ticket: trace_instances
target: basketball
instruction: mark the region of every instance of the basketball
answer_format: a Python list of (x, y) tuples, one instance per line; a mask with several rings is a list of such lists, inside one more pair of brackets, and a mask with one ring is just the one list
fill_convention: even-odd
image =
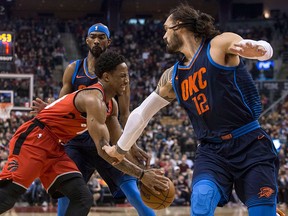
[(153, 193), (152, 190), (143, 184), (141, 184), (140, 189), (140, 191), (141, 197), (144, 203), (149, 207), (155, 210), (163, 209), (164, 208), (169, 207), (172, 203), (174, 199), (175, 193), (175, 188), (173, 183), (169, 178), (169, 189), (165, 191), (160, 191), (160, 194), (158, 195)]

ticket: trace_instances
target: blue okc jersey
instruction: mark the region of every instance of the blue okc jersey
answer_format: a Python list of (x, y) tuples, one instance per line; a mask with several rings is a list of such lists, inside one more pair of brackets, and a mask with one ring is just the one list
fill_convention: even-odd
[[(80, 59), (76, 60), (76, 64), (72, 78), (72, 83), (73, 91), (74, 91), (85, 88), (86, 87), (94, 84), (98, 82), (97, 76), (95, 75), (91, 75), (88, 70), (87, 58), (83, 59)], [(70, 141), (70, 145), (80, 145), (78, 144), (85, 145), (90, 145), (89, 142), (84, 142), (84, 143), (77, 141), (80, 140), (80, 141), (87, 136), (89, 136), (89, 134), (90, 133), (86, 132), (81, 135), (76, 137), (73, 139), (75, 142)], [(95, 147), (95, 145), (92, 146)]]
[(87, 59), (86, 57), (85, 59), (81, 59), (76, 61), (76, 64), (73, 76), (72, 77), (72, 81), (73, 91), (74, 91), (85, 88), (86, 87), (94, 84), (98, 82), (97, 76), (95, 75), (91, 75), (88, 70)]
[(222, 136), (232, 131), (258, 119), (261, 112), (261, 104), (259, 95), (250, 74), (241, 60), (237, 67), (226, 67), (219, 65), (213, 61), (210, 55), (210, 41), (203, 41), (195, 55), (187, 67), (178, 62), (174, 66), (173, 76), (172, 79), (173, 87), (180, 105), (185, 109), (191, 121), (198, 139), (203, 140)]

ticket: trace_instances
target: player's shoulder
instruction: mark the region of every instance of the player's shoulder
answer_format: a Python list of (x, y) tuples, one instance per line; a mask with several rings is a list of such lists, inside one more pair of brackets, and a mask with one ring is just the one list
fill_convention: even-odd
[(173, 71), (175, 66), (176, 65), (174, 65), (170, 67), (165, 70), (163, 74), (163, 78), (164, 76), (166, 80), (167, 78), (167, 81), (171, 80)]
[(241, 38), (238, 34), (231, 32), (224, 32), (214, 37), (211, 41), (211, 45), (216, 45), (220, 46), (224, 44), (229, 44), (234, 41), (236, 40), (240, 40), (238, 39)]
[(74, 60), (69, 63), (67, 67), (68, 68), (73, 68), (73, 70), (76, 66), (77, 62), (81, 61), (81, 59), (76, 59), (78, 60)]
[(102, 93), (100, 89), (96, 88), (86, 88), (79, 90), (75, 97), (75, 101), (77, 101), (81, 103), (90, 104), (91, 106), (98, 105), (102, 104), (102, 102), (104, 99), (103, 93)]
[(77, 62), (79, 62), (82, 60), (80, 59), (76, 60), (75, 60), (69, 63), (64, 72), (64, 74), (71, 74), (69, 75), (73, 74), (76, 68)]

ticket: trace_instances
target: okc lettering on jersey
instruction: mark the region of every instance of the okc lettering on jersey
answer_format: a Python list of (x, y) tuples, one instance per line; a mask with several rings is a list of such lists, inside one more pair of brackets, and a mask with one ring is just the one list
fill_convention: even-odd
[(209, 110), (209, 106), (208, 104), (206, 95), (199, 90), (204, 90), (207, 86), (207, 81), (203, 79), (203, 74), (206, 73), (206, 68), (202, 67), (197, 71), (195, 72), (186, 79), (181, 82), (181, 86), (182, 98), (185, 102), (186, 101), (190, 98), (192, 99), (194, 103), (198, 113), (200, 115)]

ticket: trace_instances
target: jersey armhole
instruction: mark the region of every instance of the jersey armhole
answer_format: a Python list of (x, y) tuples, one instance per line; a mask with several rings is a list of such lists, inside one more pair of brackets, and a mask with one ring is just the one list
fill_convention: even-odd
[(74, 84), (75, 78), (77, 74), (81, 60), (77, 60), (76, 63), (76, 65), (73, 73), (72, 80), (72, 86)]

